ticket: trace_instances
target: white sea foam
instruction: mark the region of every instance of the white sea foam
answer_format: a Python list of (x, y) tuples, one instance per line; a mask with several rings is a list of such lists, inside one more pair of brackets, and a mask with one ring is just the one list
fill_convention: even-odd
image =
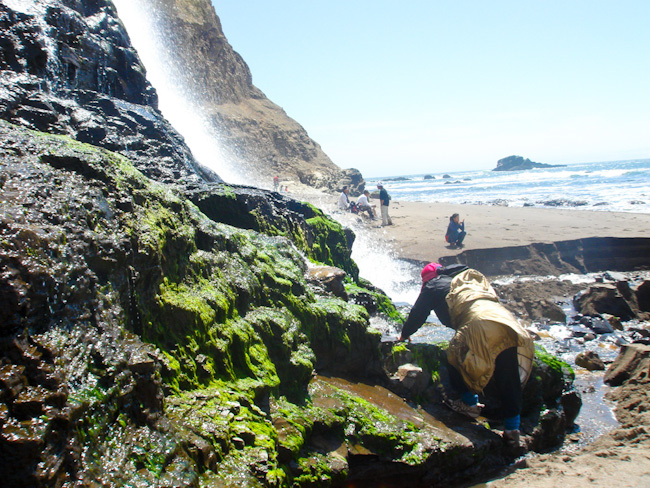
[[(383, 177), (387, 189), (394, 200), (436, 202), (486, 204), (497, 202), (511, 206), (554, 206), (561, 205), (570, 208), (641, 213), (650, 213), (650, 160), (634, 160), (573, 165), (555, 168), (545, 168), (514, 172), (475, 171), (450, 174), (450, 179), (435, 175), (437, 179), (424, 179), (424, 175), (409, 175), (405, 181), (393, 181), (389, 178)], [(376, 179), (369, 178), (368, 185), (372, 186)]]

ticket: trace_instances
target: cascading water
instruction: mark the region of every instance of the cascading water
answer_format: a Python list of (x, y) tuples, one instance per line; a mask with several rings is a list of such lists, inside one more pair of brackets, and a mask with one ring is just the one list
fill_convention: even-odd
[(165, 39), (161, 38), (157, 15), (140, 2), (132, 0), (112, 0), (127, 30), (133, 44), (147, 70), (147, 77), (158, 93), (160, 110), (163, 114), (184, 138), (198, 162), (216, 172), (225, 182), (236, 184), (243, 184), (248, 180), (241, 168), (237, 169), (230, 166), (224, 156), (215, 130), (199, 106), (191, 97), (190, 92), (181, 82), (182, 77), (175, 73), (176, 68), (170, 57), (171, 47), (166, 44)]
[[(170, 48), (160, 36), (159, 21), (156, 14), (145, 7), (142, 2), (136, 2), (132, 0), (113, 0), (120, 18), (124, 24), (141, 59), (147, 70), (147, 77), (158, 93), (160, 110), (171, 123), (184, 137), (188, 145), (199, 162), (215, 171), (225, 181), (236, 184), (250, 182), (242, 169), (236, 170), (228, 165), (214, 130), (189, 95), (191, 91), (181, 84), (182, 77), (174, 75), (175, 66), (171, 59)], [(367, 279), (387, 293), (394, 302), (413, 304), (419, 291), (419, 269), (395, 257), (393, 252), (386, 243), (373, 241), (364, 228), (364, 224), (359, 224), (352, 215), (337, 215), (333, 216), (353, 229), (357, 235), (352, 256), (359, 266), (361, 276)]]

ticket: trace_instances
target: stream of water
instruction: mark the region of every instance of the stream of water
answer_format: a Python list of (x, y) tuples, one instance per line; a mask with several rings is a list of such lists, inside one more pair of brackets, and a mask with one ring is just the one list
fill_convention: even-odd
[(160, 36), (162, 29), (158, 26), (159, 20), (156, 12), (150, 9), (142, 2), (131, 0), (113, 0), (120, 18), (127, 29), (131, 41), (147, 71), (147, 78), (157, 91), (160, 111), (165, 117), (184, 138), (197, 161), (216, 172), (224, 181), (234, 184), (243, 184), (251, 181), (246, 175), (245, 169), (233, 167), (224, 157), (218, 136), (201, 106), (194, 101), (188, 88), (182, 85), (181, 80), (171, 54), (173, 46), (168, 46), (166, 40)]

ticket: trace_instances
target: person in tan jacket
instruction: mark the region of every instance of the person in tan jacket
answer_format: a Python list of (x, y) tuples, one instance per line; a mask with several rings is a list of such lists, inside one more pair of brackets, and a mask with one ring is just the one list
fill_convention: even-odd
[(437, 263), (429, 263), (422, 271), (423, 286), (419, 296), (403, 326), (400, 340), (406, 340), (420, 328), (432, 310), (443, 324), (456, 330), (447, 352), (450, 382), (461, 398), (453, 399), (445, 396), (445, 404), (456, 411), (472, 418), (478, 417), (483, 407), (477, 400), (489, 382), (493, 381), (500, 397), (504, 419), (504, 438), (509, 444), (519, 445), (520, 416), (522, 404), (522, 390), (531, 372), (534, 355), (534, 346), (532, 338), (516, 319), (500, 302), (496, 293), (483, 274), (462, 264), (444, 267)]

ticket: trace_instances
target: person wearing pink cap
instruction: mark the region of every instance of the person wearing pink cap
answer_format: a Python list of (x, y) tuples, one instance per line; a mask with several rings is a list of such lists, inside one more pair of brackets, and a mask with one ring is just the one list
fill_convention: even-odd
[(422, 289), (403, 326), (399, 341), (407, 340), (422, 326), (432, 310), (443, 325), (453, 328), (456, 332), (450, 342), (447, 352), (449, 380), (457, 398), (443, 394), (444, 403), (453, 410), (472, 418), (477, 418), (485, 406), (479, 403), (479, 395), (491, 382), (500, 402), (498, 414), (504, 418), (504, 440), (513, 448), (520, 448), (519, 433), (523, 386), (530, 375), (534, 354), (534, 347), (532, 338), (516, 319), (500, 302), (496, 293), (485, 277), (478, 271), (459, 264), (444, 267), (437, 263), (430, 263), (422, 269)]
[(426, 265), (421, 271), (422, 283), (422, 289), (403, 326), (401, 334), (400, 341), (406, 340), (422, 326), (432, 311), (433, 310), (442, 324), (448, 327), (452, 327), (452, 323), (445, 297), (449, 292), (453, 277), (469, 269), (467, 266), (458, 264), (444, 267), (441, 264), (432, 262)]

